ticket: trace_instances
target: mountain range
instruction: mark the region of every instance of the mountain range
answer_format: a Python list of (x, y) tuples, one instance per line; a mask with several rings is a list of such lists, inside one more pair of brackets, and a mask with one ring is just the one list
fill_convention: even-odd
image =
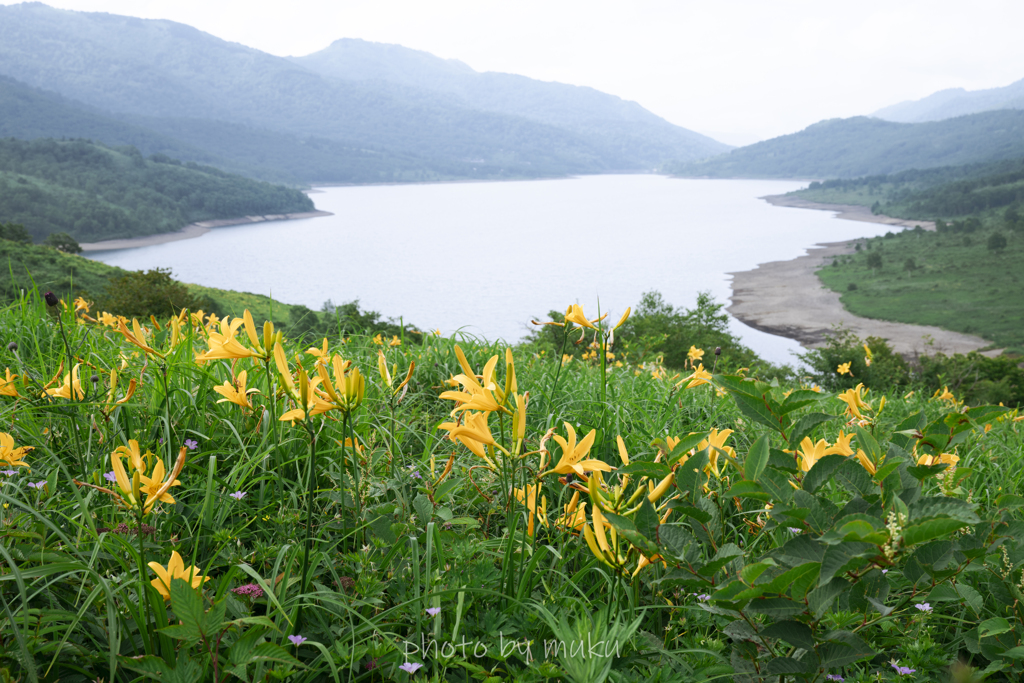
[[(490, 178), (649, 170), (673, 159), (694, 160), (729, 150), (726, 145), (674, 125), (633, 103), (589, 88), (542, 82), (508, 74), (478, 73), (466, 65), (398, 46), (341, 39), (323, 51), (303, 57), (283, 58), (221, 39), (176, 22), (54, 9), (38, 2), (0, 7), (0, 74), (9, 77), (0, 86), (0, 118), (4, 134), (19, 137), (57, 134), (141, 147), (266, 178), (310, 182), (358, 182), (479, 177)], [(52, 130), (33, 122), (23, 106), (30, 100), (41, 107), (35, 118), (55, 124)], [(14, 116), (7, 105), (20, 97), (22, 115)], [(83, 112), (81, 127), (75, 127), (75, 110)]]
[(826, 120), (812, 125), (799, 132), (750, 145), (704, 161), (667, 164), (665, 170), (673, 174), (691, 177), (834, 178), (847, 178), (889, 174), (913, 168), (922, 169), (985, 162), (1024, 157), (1024, 110), (1008, 109), (968, 115), (940, 121), (916, 123), (900, 123), (865, 117)]
[(1024, 109), (1024, 78), (1004, 87), (972, 91), (956, 88), (942, 90), (919, 100), (902, 102), (876, 111), (872, 116), (890, 121), (911, 123), (941, 120), (971, 114), (1002, 109)]

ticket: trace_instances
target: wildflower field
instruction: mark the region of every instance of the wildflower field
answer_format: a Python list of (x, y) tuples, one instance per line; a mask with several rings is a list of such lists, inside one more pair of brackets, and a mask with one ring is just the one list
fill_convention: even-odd
[(668, 370), (656, 359), (635, 360), (615, 346), (616, 317), (594, 320), (574, 305), (545, 331), (559, 346), (506, 346), (428, 334), (364, 335), (343, 330), (301, 343), (249, 315), (221, 320), (196, 310), (168, 319), (126, 320), (75, 302), (28, 294), (0, 311), (0, 681), (574, 681), (1017, 681), (1024, 671), (1024, 523), (1022, 418), (1016, 408), (965, 404), (952, 392), (865, 389), (857, 378), (873, 350), (836, 368), (842, 393), (797, 380), (761, 382), (709, 348), (690, 347), (683, 369)]

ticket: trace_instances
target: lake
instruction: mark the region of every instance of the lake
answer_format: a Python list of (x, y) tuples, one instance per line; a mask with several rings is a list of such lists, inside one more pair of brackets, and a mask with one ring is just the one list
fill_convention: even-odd
[[(198, 238), (142, 248), (89, 254), (91, 258), (132, 270), (169, 267), (179, 280), (215, 287), (259, 293), (318, 310), (328, 298), (338, 304), (358, 299), (361, 306), (427, 330), (458, 331), (491, 339), (519, 340), (531, 327), (530, 321), (577, 302), (594, 318), (599, 307), (615, 319), (645, 291), (656, 289), (674, 306), (692, 307), (699, 291), (709, 290), (718, 301), (728, 304), (731, 272), (751, 269), (760, 263), (796, 257), (812, 244), (885, 233), (891, 226), (834, 219), (833, 213), (771, 206), (758, 197), (799, 189), (800, 181), (674, 179), (655, 175), (606, 175), (535, 181), (324, 187), (311, 195), (318, 209), (333, 212), (334, 216), (218, 228)], [(764, 358), (793, 364), (792, 352), (803, 350), (795, 341), (753, 330), (733, 318), (731, 329)]]

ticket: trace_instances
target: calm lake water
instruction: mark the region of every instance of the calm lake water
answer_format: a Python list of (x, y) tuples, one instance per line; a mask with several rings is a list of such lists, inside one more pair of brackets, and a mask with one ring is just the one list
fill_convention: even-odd
[[(681, 180), (652, 175), (612, 175), (541, 181), (329, 187), (311, 195), (318, 209), (335, 213), (330, 217), (219, 228), (199, 238), (135, 249), (91, 254), (92, 258), (131, 270), (170, 267), (177, 279), (215, 287), (260, 293), (317, 310), (328, 298), (338, 303), (359, 299), (361, 307), (447, 334), (457, 330), (492, 339), (518, 340), (530, 329), (529, 321), (576, 302), (595, 317), (599, 306), (616, 318), (646, 291), (656, 288), (672, 305), (691, 307), (699, 291), (709, 290), (719, 302), (729, 303), (731, 272), (754, 268), (758, 263), (798, 257), (812, 244), (884, 233), (889, 226), (834, 219), (832, 213), (770, 206), (758, 197), (788, 192), (803, 186), (797, 181), (723, 180)], [(791, 353), (802, 349), (792, 340), (762, 333), (732, 319), (732, 330), (764, 357), (779, 362), (794, 362)]]

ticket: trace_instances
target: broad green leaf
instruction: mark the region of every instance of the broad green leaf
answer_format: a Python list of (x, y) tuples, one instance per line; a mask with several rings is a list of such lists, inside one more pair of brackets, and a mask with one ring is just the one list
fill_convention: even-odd
[(800, 592), (800, 587), (806, 587), (816, 582), (820, 566), (820, 562), (808, 562), (788, 570), (768, 583), (765, 588), (765, 593), (777, 593), (784, 594), (790, 591), (793, 597), (802, 600), (807, 591)]
[(744, 611), (762, 614), (775, 618), (790, 616), (804, 612), (806, 607), (802, 602), (798, 602), (785, 598), (760, 598), (750, 601)]
[(967, 523), (947, 517), (931, 519), (922, 523), (913, 525), (904, 529), (902, 536), (904, 546), (908, 547), (920, 543), (947, 536), (956, 530), (968, 525)]
[(996, 507), (1002, 509), (1007, 509), (1009, 510), (1024, 507), (1024, 497), (1019, 496), (1012, 494), (1005, 494), (998, 497), (996, 501)]
[(768, 461), (770, 450), (769, 439), (767, 435), (762, 435), (752, 444), (747, 454), (746, 462), (744, 464), (744, 478), (751, 482), (757, 482), (764, 470)]
[(984, 405), (968, 409), (966, 413), (970, 419), (979, 424), (983, 424), (992, 420), (1010, 411), (1010, 408), (1002, 406)]
[(653, 542), (658, 539), (659, 518), (656, 510), (646, 496), (643, 496), (640, 509), (637, 512), (635, 518), (635, 525), (638, 532), (647, 539)]
[(803, 482), (803, 489), (808, 492), (813, 493), (819, 489), (823, 484), (833, 478), (834, 473), (841, 467), (846, 460), (846, 457), (838, 454), (832, 454), (824, 457), (816, 462), (805, 476)]
[(907, 467), (907, 472), (916, 479), (922, 482), (926, 479), (936, 476), (947, 469), (950, 465), (943, 463), (932, 465), (920, 465)]
[(729, 490), (726, 494), (726, 497), (742, 497), (751, 498), (756, 500), (767, 501), (771, 500), (771, 497), (757, 482), (744, 479), (736, 482)]
[(806, 624), (795, 621), (788, 620), (774, 623), (762, 631), (762, 636), (780, 639), (795, 647), (810, 651), (814, 650), (814, 640), (812, 631)]
[(866, 562), (866, 558), (872, 556), (878, 552), (877, 547), (871, 544), (855, 542), (845, 542), (838, 545), (826, 547), (822, 561), (821, 572), (819, 576), (819, 585), (824, 585), (843, 572), (860, 567)]
[(203, 636), (203, 625), (205, 614), (202, 599), (197, 590), (193, 588), (188, 581), (175, 577), (171, 582), (170, 590), (171, 596), (171, 605), (175, 615), (181, 621), (183, 626), (196, 634), (196, 639)]
[(704, 469), (708, 464), (708, 455), (706, 449), (689, 458), (686, 462), (679, 465), (676, 469), (675, 485), (683, 495), (689, 495), (691, 501), (696, 501), (701, 494), (702, 488), (708, 481), (708, 475), (704, 473)]
[(825, 394), (808, 389), (798, 389), (792, 391), (782, 402), (779, 408), (780, 414), (787, 414), (793, 411), (811, 404), (821, 402), (826, 396)]
[(707, 438), (709, 432), (705, 431), (700, 431), (681, 437), (679, 441), (669, 454), (667, 458), (667, 462), (669, 466), (674, 466), (679, 460), (688, 455), (689, 452), (699, 445), (699, 443)]
[(658, 537), (659, 545), (667, 549), (669, 556), (681, 559), (685, 556), (691, 544), (696, 542), (692, 535), (680, 526), (676, 524), (664, 524), (659, 526), (658, 533)]
[(741, 570), (740, 575), (742, 581), (748, 585), (753, 585), (757, 578), (765, 571), (771, 567), (777, 566), (774, 561), (769, 558), (767, 560), (747, 565)]
[(974, 509), (974, 505), (961, 499), (942, 496), (922, 497), (907, 507), (909, 516), (911, 522), (933, 517), (945, 516), (962, 521), (968, 524), (976, 524), (981, 521)]
[(768, 661), (766, 669), (766, 673), (773, 676), (777, 675), (781, 676), (787, 674), (803, 674), (809, 672), (808, 665), (801, 661), (790, 657), (777, 657)]
[(765, 397), (754, 396), (747, 394), (729, 392), (735, 402), (737, 407), (744, 416), (777, 431), (785, 437), (785, 427), (789, 425), (782, 417), (773, 413), (771, 408)]
[(998, 635), (1012, 630), (1012, 627), (1006, 619), (999, 617), (984, 620), (979, 626), (979, 637), (982, 638)]
[(872, 461), (878, 463), (881, 459), (883, 454), (877, 441), (871, 433), (858, 425), (855, 425), (855, 430), (857, 437), (857, 443), (859, 447), (863, 449)]
[(821, 413), (812, 413), (803, 416), (796, 422), (791, 431), (789, 437), (790, 448), (796, 450), (804, 438), (809, 436), (817, 426), (832, 420), (836, 419), (837, 416)]
[(835, 578), (827, 583), (823, 584), (812, 590), (806, 596), (809, 609), (816, 619), (821, 618), (829, 609), (834, 601), (845, 592), (849, 592), (852, 585), (842, 578)]
[(413, 505), (421, 525), (425, 525), (430, 522), (433, 516), (433, 504), (427, 495), (421, 493), (416, 496), (413, 501)]

